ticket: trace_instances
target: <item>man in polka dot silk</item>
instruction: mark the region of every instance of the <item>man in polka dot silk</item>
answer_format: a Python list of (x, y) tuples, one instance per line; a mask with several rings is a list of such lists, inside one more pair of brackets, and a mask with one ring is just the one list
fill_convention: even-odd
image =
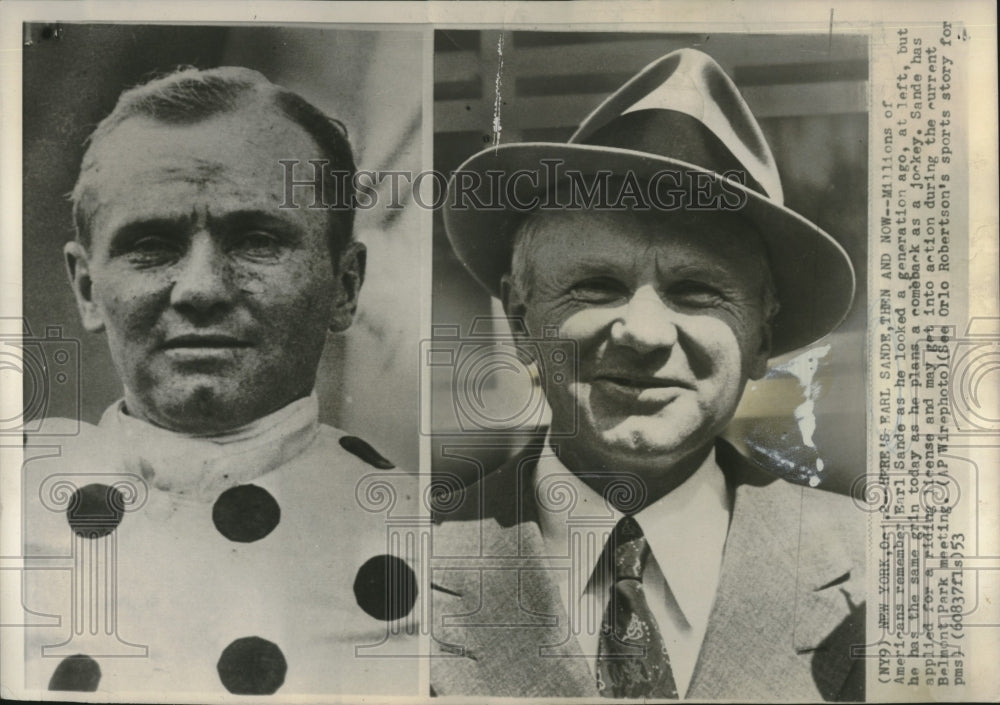
[[(125, 91), (91, 137), (73, 194), (76, 237), (64, 247), (65, 261), (85, 329), (105, 335), (125, 393), (99, 421), (49, 455), (29, 445), (23, 474), (25, 555), (48, 570), (27, 570), (23, 588), (25, 608), (40, 618), (26, 632), (26, 684), (37, 691), (94, 691), (120, 698), (187, 693), (209, 696), (290, 694), (417, 693), (417, 567), (413, 554), (418, 500), (415, 481), (359, 438), (320, 423), (314, 385), (327, 334), (344, 332), (352, 323), (365, 273), (365, 247), (354, 239), (349, 186), (355, 167), (345, 128), (298, 95), (245, 68), (183, 69)], [(282, 160), (322, 160), (333, 175), (322, 185), (329, 210), (287, 206)]]

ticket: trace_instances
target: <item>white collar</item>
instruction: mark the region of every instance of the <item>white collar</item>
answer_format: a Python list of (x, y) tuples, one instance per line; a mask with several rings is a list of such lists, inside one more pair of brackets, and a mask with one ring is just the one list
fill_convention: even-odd
[[(649, 543), (651, 552), (686, 619), (699, 621), (703, 612), (705, 620), (714, 598), (714, 586), (707, 595), (703, 576), (718, 574), (726, 533), (715, 530), (721, 521), (723, 526), (728, 525), (729, 509), (725, 478), (715, 461), (714, 447), (701, 465), (685, 482), (635, 515)], [(538, 504), (540, 527), (547, 546), (568, 546), (569, 514), (574, 522), (593, 521), (612, 527), (623, 515), (578, 477), (566, 468), (551, 447), (547, 437), (545, 454), (540, 457), (534, 475), (534, 487)], [(576, 499), (571, 508), (560, 496), (555, 504), (545, 500), (558, 494), (557, 484), (569, 489)], [(582, 553), (590, 563), (581, 575), (593, 575), (601, 550)], [(587, 581), (576, 583), (578, 598), (587, 588)]]
[(262, 418), (226, 433), (211, 435), (182, 434), (155, 426), (125, 413), (124, 400), (119, 400), (106, 410), (99, 424), (117, 448), (119, 458), (127, 471), (141, 475), (154, 488), (173, 494), (192, 498), (198, 501), (214, 501), (222, 490), (257, 478), (302, 453), (314, 440), (318, 431), (318, 399), (314, 391), (310, 396), (297, 400)]

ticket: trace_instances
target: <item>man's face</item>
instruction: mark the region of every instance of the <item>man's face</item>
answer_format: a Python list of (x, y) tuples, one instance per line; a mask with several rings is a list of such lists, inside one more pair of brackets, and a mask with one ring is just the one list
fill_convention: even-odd
[(283, 194), (281, 159), (316, 159), (319, 148), (304, 130), (274, 111), (257, 109), (222, 115), (191, 125), (168, 125), (145, 118), (127, 118), (98, 148), (99, 172), (89, 177), (94, 197), (90, 247), (73, 242), (66, 247), (67, 263), (86, 329), (106, 331), (113, 361), (125, 386), (128, 413), (169, 429), (192, 432), (219, 431), (239, 427), (311, 392), (327, 329), (343, 330), (351, 323), (363, 274), (363, 248), (355, 244), (333, 258), (328, 243), (328, 214), (325, 210), (279, 209)]
[(577, 432), (565, 441), (565, 447), (590, 470), (629, 469), (648, 475), (703, 456), (734, 414), (748, 378), (758, 378), (765, 372), (770, 338), (762, 303), (767, 271), (762, 247), (753, 233), (716, 214), (637, 214), (629, 212), (563, 212), (539, 213), (528, 253), (524, 292), (507, 279), (505, 302), (508, 315), (523, 315), (532, 334), (537, 337), (546, 325), (577, 343), (579, 378), (560, 385), (543, 373), (546, 396), (553, 413), (553, 430), (568, 433), (577, 419)]

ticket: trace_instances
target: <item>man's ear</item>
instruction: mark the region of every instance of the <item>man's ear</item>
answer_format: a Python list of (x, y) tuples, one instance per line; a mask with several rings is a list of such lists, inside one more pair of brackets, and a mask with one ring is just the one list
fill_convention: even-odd
[(761, 330), (761, 342), (759, 347), (752, 359), (750, 367), (749, 378), (755, 380), (760, 379), (766, 374), (767, 368), (767, 363), (771, 353), (773, 333), (771, 321), (767, 320), (762, 323)]
[(500, 288), (500, 300), (504, 311), (515, 339), (529, 337), (526, 318), (527, 306), (524, 293), (517, 285), (510, 273), (506, 273), (501, 279)]
[(500, 293), (500, 300), (516, 345), (519, 349), (529, 360), (534, 362), (538, 351), (535, 344), (521, 345), (524, 341), (533, 339), (527, 321), (527, 296), (509, 272), (501, 278)]
[(93, 287), (89, 269), (89, 256), (85, 247), (78, 241), (74, 240), (67, 243), (64, 247), (64, 254), (68, 277), (78, 306), (84, 328), (90, 332), (99, 332), (104, 330), (105, 324), (98, 307), (93, 299)]
[(340, 255), (338, 265), (335, 273), (337, 278), (337, 292), (329, 328), (333, 332), (341, 332), (349, 328), (353, 321), (357, 309), (361, 287), (364, 281), (366, 266), (366, 247), (360, 242), (352, 241), (346, 245), (343, 251)]

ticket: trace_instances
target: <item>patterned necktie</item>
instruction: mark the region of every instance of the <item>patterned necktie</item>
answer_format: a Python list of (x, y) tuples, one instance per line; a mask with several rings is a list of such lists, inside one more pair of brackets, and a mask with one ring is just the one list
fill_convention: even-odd
[(604, 616), (598, 645), (597, 666), (597, 683), (599, 691), (603, 697), (638, 697), (677, 698), (678, 694), (664, 641), (646, 599), (642, 583), (642, 574), (650, 552), (649, 546), (637, 522), (627, 515), (615, 527), (605, 554), (609, 558), (613, 550), (613, 568), (614, 582), (610, 589), (610, 597)]

